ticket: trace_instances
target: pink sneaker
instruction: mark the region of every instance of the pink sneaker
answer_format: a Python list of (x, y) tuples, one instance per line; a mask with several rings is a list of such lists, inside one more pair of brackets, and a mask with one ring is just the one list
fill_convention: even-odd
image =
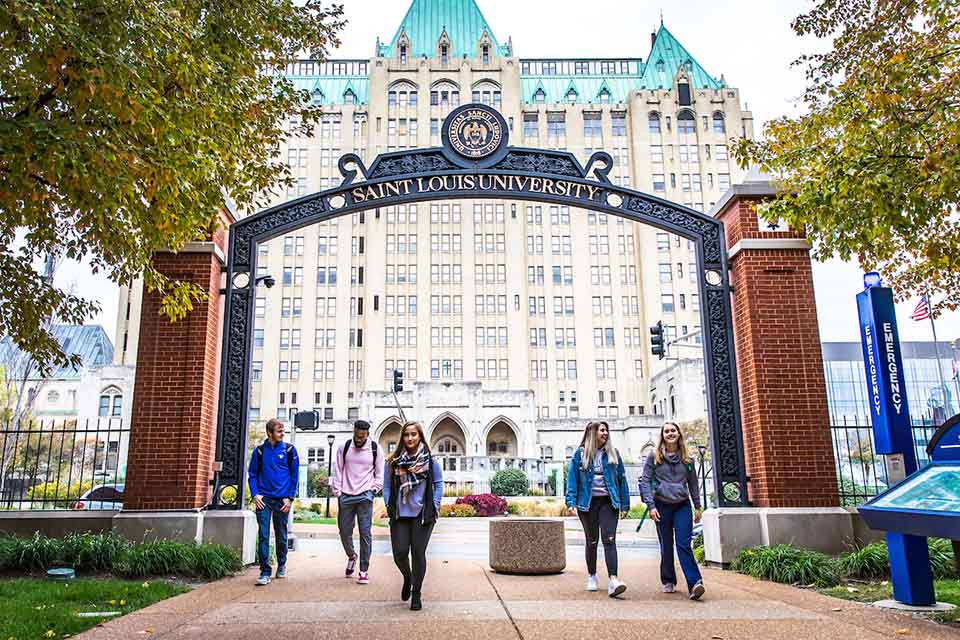
[(353, 575), (355, 569), (357, 558), (356, 556), (348, 559), (345, 571), (345, 577), (349, 577)]
[(369, 583), (369, 577), (367, 571), (360, 571), (356, 582), (361, 585), (365, 585)]

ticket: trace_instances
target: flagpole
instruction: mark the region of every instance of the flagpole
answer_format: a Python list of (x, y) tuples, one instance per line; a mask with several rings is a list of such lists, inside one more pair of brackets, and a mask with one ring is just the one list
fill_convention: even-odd
[(923, 298), (927, 304), (933, 337), (935, 355), (937, 371), (941, 389), (944, 394), (943, 400), (944, 404), (944, 412), (945, 418), (948, 417), (946, 414), (949, 409), (949, 396), (947, 387), (944, 380), (941, 363), (939, 355), (939, 346), (936, 332), (935, 323), (930, 306), (929, 299), (925, 294)]

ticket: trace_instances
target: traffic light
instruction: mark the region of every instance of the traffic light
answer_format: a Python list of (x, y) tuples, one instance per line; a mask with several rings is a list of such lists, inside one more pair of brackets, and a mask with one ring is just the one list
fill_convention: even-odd
[(403, 372), (394, 368), (393, 375), (393, 389), (394, 393), (403, 392)]
[(664, 329), (662, 321), (658, 321), (658, 323), (650, 327), (651, 338), (652, 354), (658, 356), (659, 359), (664, 359), (666, 352), (666, 347), (664, 339)]

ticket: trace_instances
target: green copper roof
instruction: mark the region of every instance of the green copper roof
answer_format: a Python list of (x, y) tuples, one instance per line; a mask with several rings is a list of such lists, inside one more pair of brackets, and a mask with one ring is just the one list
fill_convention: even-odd
[(693, 88), (721, 89), (723, 83), (710, 76), (705, 70), (666, 28), (661, 24), (647, 60), (641, 80), (641, 86), (648, 89), (663, 88), (671, 88), (675, 77), (681, 66), (685, 66)]
[(501, 47), (474, 0), (413, 0), (404, 18), (389, 45), (380, 45), (379, 56), (388, 57), (396, 55), (396, 47), (402, 33), (410, 41), (410, 57), (427, 56), (431, 58), (436, 57), (437, 47), (441, 36), (445, 30), (452, 46), (450, 53), (451, 57), (476, 57), (481, 36), (486, 32), (494, 47), (503, 55), (510, 55), (509, 47)]
[(567, 95), (572, 88), (577, 96), (575, 103), (583, 104), (603, 102), (600, 95), (604, 88), (610, 93), (610, 99), (606, 102), (615, 103), (627, 102), (630, 91), (639, 89), (639, 77), (634, 75), (621, 75), (604, 77), (598, 76), (560, 75), (545, 75), (541, 76), (521, 76), (522, 102), (528, 104), (536, 103), (534, 95), (541, 88), (545, 94), (545, 103), (550, 104), (568, 103)]
[(325, 76), (321, 75), (299, 76), (286, 76), (294, 85), (295, 89), (308, 91), (314, 98), (314, 100), (324, 105), (342, 105), (348, 102), (346, 96), (348, 92), (353, 92), (355, 104), (369, 104), (369, 78), (365, 76)]

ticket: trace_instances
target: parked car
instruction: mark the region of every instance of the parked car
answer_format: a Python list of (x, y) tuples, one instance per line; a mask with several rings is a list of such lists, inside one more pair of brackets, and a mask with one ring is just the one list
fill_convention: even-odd
[(116, 485), (98, 485), (93, 487), (81, 496), (79, 500), (72, 505), (74, 509), (83, 510), (119, 510), (123, 508), (124, 490), (124, 484), (118, 484)]

